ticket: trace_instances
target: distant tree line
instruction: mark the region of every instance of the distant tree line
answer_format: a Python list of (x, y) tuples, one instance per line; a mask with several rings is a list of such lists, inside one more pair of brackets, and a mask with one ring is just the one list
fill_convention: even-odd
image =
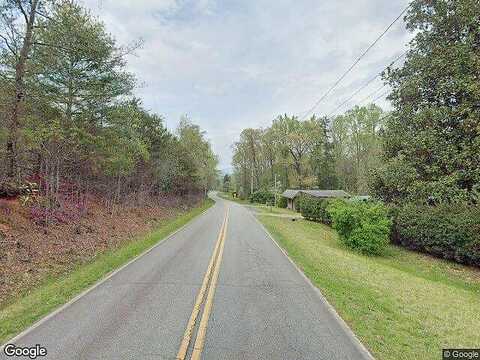
[(262, 129), (243, 129), (239, 140), (234, 144), (233, 165), (234, 183), (240, 193), (247, 198), (252, 190), (273, 189), (275, 178), (277, 182), (277, 188), (301, 188), (344, 189), (353, 193), (366, 193), (368, 189), (368, 172), (379, 164), (381, 149), (380, 133), (383, 127), (384, 113), (376, 104), (363, 107), (356, 107), (339, 116), (330, 119), (313, 115), (309, 120), (301, 121), (295, 116), (282, 115), (274, 119), (270, 127)]
[(205, 192), (217, 178), (217, 159), (200, 128), (184, 117), (175, 134), (166, 129), (162, 116), (147, 111), (132, 93), (136, 84), (136, 78), (126, 70), (126, 56), (134, 51), (139, 45), (120, 46), (106, 30), (104, 24), (74, 0), (5, 0), (0, 6), (0, 195), (14, 195), (25, 182), (34, 182), (52, 207), (65, 194), (97, 193), (115, 203), (132, 194), (151, 196), (166, 193), (185, 194), (193, 192)]

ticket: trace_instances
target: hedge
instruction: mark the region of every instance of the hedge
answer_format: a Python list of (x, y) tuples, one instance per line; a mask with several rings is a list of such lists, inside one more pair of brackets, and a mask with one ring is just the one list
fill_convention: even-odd
[(302, 215), (305, 219), (313, 221), (321, 222), (328, 225), (331, 224), (331, 218), (329, 213), (327, 212), (328, 200), (315, 198), (311, 197), (307, 195), (301, 195), (297, 200), (296, 205), (297, 209)]
[(436, 256), (466, 264), (480, 266), (480, 206), (445, 204), (434, 206), (408, 204), (395, 209), (396, 214), (394, 223), (393, 242), (414, 250), (425, 252)]
[(349, 247), (366, 254), (375, 255), (381, 255), (390, 241), (390, 234), (392, 226), (392, 222), (384, 205), (380, 203), (370, 202), (347, 202), (338, 200), (331, 203), (327, 209), (332, 219), (332, 226), (338, 233), (341, 241)]
[(269, 203), (273, 204), (275, 196), (272, 192), (265, 190), (259, 190), (254, 192), (250, 195), (249, 200), (252, 203), (259, 203), (264, 204)]
[(286, 197), (280, 196), (278, 197), (277, 198), (277, 207), (282, 208), (287, 208), (288, 202)]

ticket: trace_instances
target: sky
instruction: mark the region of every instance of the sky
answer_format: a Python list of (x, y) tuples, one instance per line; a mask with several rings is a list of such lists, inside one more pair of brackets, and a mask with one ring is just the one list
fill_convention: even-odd
[[(128, 45), (142, 38), (143, 46), (128, 57), (128, 68), (140, 80), (135, 92), (149, 111), (163, 115), (168, 128), (173, 131), (184, 113), (204, 130), (220, 160), (219, 169), (229, 172), (231, 165), (232, 145), (245, 127), (268, 127), (278, 114), (299, 115), (309, 109), (402, 11), (408, 4), (408, 0), (341, 0), (337, 1), (301, 0), (84, 0), (84, 4), (105, 23), (107, 29), (121, 45)], [(406, 30), (403, 21), (399, 20), (328, 97), (314, 111), (320, 115), (329, 114), (358, 88), (378, 73), (406, 49), (411, 36)], [(341, 109), (340, 113), (358, 104), (365, 104), (384, 93), (382, 80), (378, 78)], [(390, 104), (381, 96), (376, 103), (388, 110)]]

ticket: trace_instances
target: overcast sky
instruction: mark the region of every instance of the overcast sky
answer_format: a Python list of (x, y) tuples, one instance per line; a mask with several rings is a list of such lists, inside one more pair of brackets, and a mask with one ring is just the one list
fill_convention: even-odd
[[(243, 128), (250, 127), (267, 127), (278, 114), (299, 114), (310, 108), (335, 81), (408, 4), (407, 0), (346, 0), (340, 1), (301, 0), (84, 0), (85, 4), (105, 23), (108, 31), (123, 45), (142, 38), (144, 46), (129, 58), (129, 69), (137, 75), (142, 85), (135, 92), (143, 101), (146, 108), (164, 116), (169, 129), (175, 129), (181, 115), (186, 114), (206, 131), (215, 151), (220, 156), (220, 169), (230, 169), (231, 146)], [(398, 21), (387, 34), (368, 54), (317, 109), (317, 114), (328, 114), (354, 91), (404, 51), (410, 37), (402, 21)], [(378, 79), (352, 99), (351, 107), (383, 85)], [(386, 102), (380, 98), (376, 103), (387, 108)]]

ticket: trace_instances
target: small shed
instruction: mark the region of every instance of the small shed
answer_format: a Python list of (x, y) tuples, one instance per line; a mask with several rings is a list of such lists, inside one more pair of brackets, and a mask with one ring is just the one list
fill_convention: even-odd
[(306, 195), (321, 199), (342, 198), (348, 198), (351, 196), (343, 190), (324, 190), (316, 189), (312, 190), (292, 189), (288, 189), (281, 195), (287, 199), (287, 208), (296, 211), (296, 200), (300, 194), (306, 194)]
[(299, 193), (300, 191), (301, 190), (286, 189), (283, 194), (281, 195), (287, 199), (287, 208), (293, 210), (295, 210), (295, 199)]

